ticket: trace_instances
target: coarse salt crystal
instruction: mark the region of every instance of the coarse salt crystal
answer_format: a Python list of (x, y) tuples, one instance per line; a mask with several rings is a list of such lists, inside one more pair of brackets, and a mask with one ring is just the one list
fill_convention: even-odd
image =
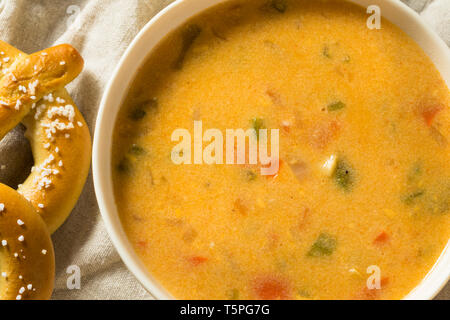
[(23, 104), (21, 102), (19, 98), (16, 102), (15, 107), (16, 110), (19, 110), (21, 105)]

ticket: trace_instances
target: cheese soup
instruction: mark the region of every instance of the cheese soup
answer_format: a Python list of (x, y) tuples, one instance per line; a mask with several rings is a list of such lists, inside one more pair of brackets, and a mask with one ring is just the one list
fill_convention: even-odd
[[(151, 273), (175, 298), (188, 299), (401, 299), (417, 286), (434, 264), (447, 244), (450, 233), (450, 146), (450, 93), (439, 72), (417, 44), (402, 31), (385, 19), (381, 19), (381, 29), (368, 28), (366, 9), (343, 1), (269, 0), (228, 1), (198, 15), (170, 34), (153, 50), (133, 81), (118, 117), (113, 138), (113, 178), (116, 202), (124, 229), (137, 254)], [(214, 128), (225, 134), (226, 129), (279, 129), (279, 170), (275, 175), (263, 176), (260, 172), (261, 164), (175, 164), (171, 157), (176, 143), (171, 138), (175, 129), (184, 128), (193, 134), (194, 121), (202, 120), (203, 131)]]

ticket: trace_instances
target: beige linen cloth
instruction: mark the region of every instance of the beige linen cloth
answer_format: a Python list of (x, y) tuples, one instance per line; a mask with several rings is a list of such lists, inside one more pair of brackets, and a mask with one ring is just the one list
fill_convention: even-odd
[[(85, 60), (85, 70), (68, 88), (78, 106), (84, 115), (93, 134), (99, 102), (106, 84), (124, 51), (138, 31), (160, 10), (173, 0), (0, 0), (0, 38), (29, 53), (60, 43), (70, 43), (80, 51)], [(152, 299), (126, 268), (111, 243), (104, 227), (96, 202), (92, 180), (90, 175), (78, 204), (67, 221), (53, 236), (56, 254), (56, 281), (53, 299)], [(27, 176), (32, 163), (29, 146), (23, 135), (23, 129), (18, 127), (0, 142), (0, 165), (5, 165), (6, 169), (0, 170), (0, 181), (15, 187)], [(403, 0), (421, 14), (426, 21), (435, 29), (446, 42), (450, 45), (450, 0)], [(81, 288), (69, 290), (66, 283), (70, 274), (66, 273), (67, 268), (73, 265), (79, 266), (81, 273)], [(450, 285), (438, 297), (450, 299)]]

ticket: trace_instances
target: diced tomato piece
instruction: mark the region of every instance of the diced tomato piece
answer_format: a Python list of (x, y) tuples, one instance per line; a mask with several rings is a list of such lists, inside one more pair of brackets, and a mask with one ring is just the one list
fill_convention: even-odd
[(383, 289), (387, 286), (389, 282), (389, 278), (388, 277), (385, 277), (381, 278), (380, 283), (381, 288), (379, 289), (368, 289), (366, 285), (359, 293), (358, 292), (355, 298), (357, 300), (375, 300), (379, 299)]
[(189, 263), (193, 266), (198, 266), (208, 261), (208, 258), (201, 256), (191, 256), (186, 258)]
[(375, 300), (379, 299), (380, 295), (380, 290), (376, 289), (369, 289), (366, 287), (365, 287), (356, 295), (355, 300)]
[(439, 112), (443, 110), (443, 106), (441, 105), (432, 105), (434, 106), (424, 108), (422, 109), (421, 114), (424, 119), (426, 124), (429, 126), (431, 126), (435, 118)]
[(377, 244), (382, 244), (386, 243), (389, 239), (389, 235), (384, 231), (382, 232), (374, 239), (374, 243)]
[(253, 289), (257, 298), (263, 300), (285, 300), (290, 299), (291, 295), (291, 290), (288, 282), (287, 281), (274, 276), (266, 276), (261, 278), (256, 279), (253, 283)]
[(148, 244), (147, 241), (138, 241), (137, 244), (138, 247), (142, 249), (146, 249)]

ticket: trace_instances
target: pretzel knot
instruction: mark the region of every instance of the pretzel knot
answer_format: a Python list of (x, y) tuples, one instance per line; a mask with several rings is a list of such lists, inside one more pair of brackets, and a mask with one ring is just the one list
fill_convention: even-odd
[(88, 128), (81, 114), (64, 87), (78, 76), (83, 66), (83, 60), (77, 51), (69, 45), (60, 45), (29, 55), (24, 54), (17, 49), (0, 40), (0, 140), (21, 121), (27, 129), (25, 136), (29, 139), (35, 163), (28, 178), (15, 190), (0, 183), (0, 299), (49, 299), (53, 290), (54, 274), (54, 252), (50, 236), (67, 218), (78, 199), (88, 174), (91, 152), (91, 141)]

